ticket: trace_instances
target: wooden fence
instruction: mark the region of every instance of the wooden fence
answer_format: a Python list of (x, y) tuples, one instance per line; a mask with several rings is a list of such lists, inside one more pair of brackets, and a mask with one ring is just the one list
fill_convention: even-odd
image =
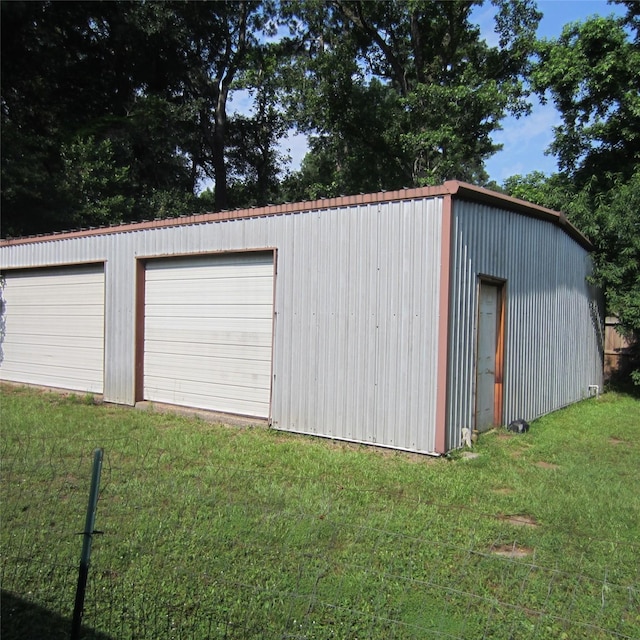
[(620, 334), (617, 329), (619, 324), (618, 318), (614, 317), (606, 317), (605, 324), (604, 370), (604, 374), (605, 380), (609, 380), (618, 372), (623, 373), (631, 363), (632, 352), (634, 347), (632, 340)]

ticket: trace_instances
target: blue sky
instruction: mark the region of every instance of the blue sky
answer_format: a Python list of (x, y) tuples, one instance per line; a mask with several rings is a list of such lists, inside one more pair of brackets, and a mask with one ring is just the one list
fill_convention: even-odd
[[(553, 138), (553, 126), (560, 124), (560, 117), (552, 104), (542, 105), (533, 98), (534, 105), (531, 115), (517, 119), (508, 117), (502, 122), (503, 129), (494, 135), (494, 141), (503, 145), (503, 149), (485, 162), (490, 178), (501, 184), (511, 175), (541, 171), (549, 175), (557, 170), (555, 157), (544, 154)], [(537, 5), (543, 16), (538, 29), (538, 37), (557, 38), (566, 24), (576, 21), (581, 21), (593, 15), (607, 16), (611, 14), (624, 15), (626, 8), (608, 4), (606, 0), (538, 0)], [(288, 170), (297, 170), (307, 150), (306, 136), (296, 135), (282, 141), (282, 150), (292, 158)], [(494, 10), (490, 2), (486, 2), (483, 6), (477, 9), (475, 17), (487, 41), (493, 45), (497, 43), (497, 36), (493, 33), (494, 24), (493, 20)], [(236, 95), (229, 106), (231, 111), (242, 111), (251, 107), (248, 96)]]
[[(531, 115), (517, 120), (511, 117), (502, 122), (503, 130), (494, 134), (494, 141), (503, 144), (503, 149), (487, 161), (486, 166), (490, 178), (501, 184), (511, 175), (520, 174), (527, 174), (537, 170), (549, 174), (558, 170), (555, 157), (544, 154), (553, 138), (553, 127), (560, 124), (560, 117), (551, 103), (543, 106), (536, 102)], [(603, 0), (538, 0), (538, 8), (543, 14), (538, 31), (538, 37), (553, 38), (560, 36), (563, 26), (571, 22), (581, 21), (593, 15), (607, 16), (611, 14), (624, 15), (626, 8), (609, 4)], [(483, 23), (490, 33), (492, 16), (491, 11), (485, 11), (483, 15), (477, 15), (482, 27)]]

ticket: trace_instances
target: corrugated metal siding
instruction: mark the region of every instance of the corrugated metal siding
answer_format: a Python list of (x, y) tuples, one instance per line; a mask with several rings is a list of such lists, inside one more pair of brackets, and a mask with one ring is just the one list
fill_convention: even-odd
[(595, 302), (595, 293), (585, 279), (592, 272), (589, 254), (558, 227), (536, 219), (469, 202), (454, 201), (451, 300), (448, 421), (448, 447), (460, 446), (461, 429), (473, 426), (478, 279), (480, 275), (506, 280), (506, 344), (504, 366), (504, 424), (516, 418), (531, 419), (586, 397), (589, 384), (602, 384), (602, 352), (599, 311)]
[(135, 364), (136, 282), (136, 266), (134, 257), (137, 251), (136, 234), (132, 233), (116, 235), (112, 241), (108, 236), (94, 238), (102, 241), (96, 250), (105, 254), (106, 264), (105, 364), (105, 401), (133, 405), (134, 397), (134, 385), (133, 380)]
[[(285, 218), (283, 243), (279, 243), (276, 294), (276, 339), (275, 343), (273, 421), (276, 427), (337, 438), (429, 452), (434, 448), (437, 334), (437, 300), (439, 277), (440, 200), (389, 204), (373, 209), (367, 206)], [(279, 343), (285, 338), (293, 341), (285, 347)]]
[(133, 404), (135, 393), (136, 258), (271, 248), (277, 249), (272, 408), (273, 425), (281, 429), (429, 453), (434, 451), (437, 378), (438, 310), (441, 254), (442, 197), (391, 202), (177, 227), (144, 230), (2, 247), (4, 268), (88, 261), (106, 261), (105, 362), (105, 400)]

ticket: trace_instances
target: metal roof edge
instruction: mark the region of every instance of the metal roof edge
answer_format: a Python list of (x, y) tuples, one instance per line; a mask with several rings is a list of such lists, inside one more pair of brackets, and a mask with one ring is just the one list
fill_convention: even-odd
[(444, 196), (450, 194), (447, 184), (435, 186), (421, 187), (346, 196), (342, 196), (292, 203), (286, 203), (250, 208), (189, 215), (172, 218), (166, 218), (148, 221), (126, 223), (103, 227), (99, 227), (4, 239), (0, 239), (0, 246), (7, 246), (43, 242), (48, 242), (90, 236), (96, 236), (164, 228), (259, 217), (301, 213), (326, 209), (335, 209), (353, 206)]
[(586, 250), (592, 251), (595, 245), (576, 227), (569, 221), (565, 213), (557, 211), (478, 186), (454, 180), (445, 182), (444, 186), (455, 196), (463, 200), (467, 200), (478, 203), (496, 206), (530, 217), (548, 221), (560, 227)]
[(455, 180), (450, 180), (440, 185), (328, 198), (292, 203), (285, 203), (252, 208), (198, 214), (147, 221), (118, 224), (110, 226), (75, 230), (23, 237), (0, 239), (0, 246), (7, 246), (56, 241), (91, 236), (96, 236), (216, 222), (308, 212), (320, 210), (424, 198), (443, 197), (448, 196), (499, 207), (538, 219), (546, 220), (558, 226), (587, 250), (593, 250), (593, 245), (579, 230), (568, 221), (565, 214), (481, 187)]

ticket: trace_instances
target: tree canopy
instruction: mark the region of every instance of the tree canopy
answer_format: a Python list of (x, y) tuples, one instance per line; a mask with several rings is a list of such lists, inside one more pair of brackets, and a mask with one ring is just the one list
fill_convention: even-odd
[(562, 118), (562, 123), (555, 131), (555, 138), (549, 150), (558, 158), (561, 171), (572, 178), (579, 189), (595, 176), (615, 173), (628, 180), (640, 161), (640, 52), (638, 14), (640, 7), (637, 3), (628, 3), (628, 12), (625, 18), (595, 17), (586, 21), (567, 25), (558, 39), (541, 41), (537, 49), (538, 61), (533, 72), (533, 84), (544, 100), (549, 94)]
[(453, 177), (483, 184), (489, 179), (484, 169), (484, 161), (499, 149), (490, 137), (507, 113), (524, 114), (529, 108), (524, 87), (537, 25), (541, 16), (529, 0), (499, 1), (496, 22), (501, 44), (490, 48), (471, 19), (472, 10), (483, 1), (452, 0), (445, 2), (402, 0), (393, 3), (340, 0), (325, 2), (306, 1), (287, 3), (288, 17), (295, 18), (296, 30), (293, 34), (305, 53), (292, 61), (291, 80), (291, 106), (298, 126), (310, 136), (311, 151), (299, 175), (300, 196), (313, 197), (319, 191), (326, 195), (434, 184)]
[[(195, 195), (201, 178), (215, 180), (214, 208), (227, 207), (230, 142), (227, 102), (232, 85), (243, 74), (270, 32), (272, 5), (266, 2), (15, 2), (2, 2), (2, 185), (3, 235), (39, 232), (186, 213), (197, 207)], [(246, 147), (245, 138), (236, 136), (234, 144)]]
[[(425, 1), (285, 0), (206, 2), (63, 2), (2, 1), (2, 234), (19, 235), (180, 214), (203, 208), (222, 209), (288, 199), (436, 183), (451, 177), (486, 183), (485, 160), (498, 149), (490, 137), (507, 113), (525, 113), (528, 107), (525, 88), (536, 26), (540, 16), (531, 0), (495, 0), (500, 44), (489, 47), (470, 17), (482, 0)], [(304, 132), (310, 139), (310, 151), (300, 172), (284, 175), (285, 159), (277, 144), (288, 131)], [(252, 108), (242, 113), (227, 113), (230, 94), (242, 88), (252, 97)], [(214, 187), (198, 197), (204, 183)]]

